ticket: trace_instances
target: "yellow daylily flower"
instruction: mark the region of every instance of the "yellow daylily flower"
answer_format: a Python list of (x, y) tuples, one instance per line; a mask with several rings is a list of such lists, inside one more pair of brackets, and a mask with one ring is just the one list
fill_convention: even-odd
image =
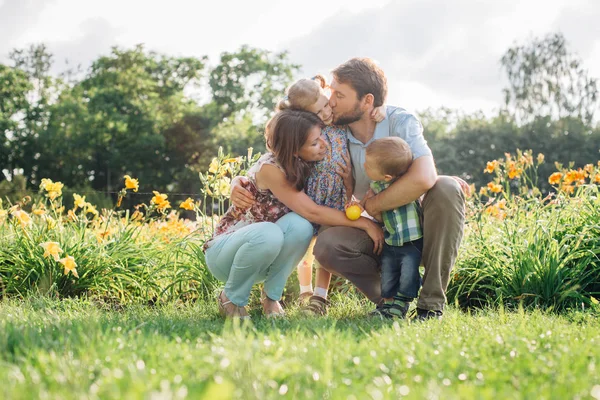
[(538, 164), (542, 164), (544, 162), (545, 158), (544, 154), (543, 153), (539, 153), (537, 156), (537, 162)]
[(62, 188), (65, 186), (60, 182), (54, 182), (50, 179), (44, 178), (39, 187), (47, 192), (46, 196), (51, 200), (55, 200), (58, 197), (62, 195)]
[(13, 211), (12, 211), (11, 215), (19, 221), (22, 227), (24, 227), (30, 224), (31, 224), (31, 218), (28, 213), (22, 210), (15, 210)]
[(218, 191), (220, 195), (225, 196), (229, 195), (230, 188), (230, 184), (228, 179), (226, 178), (224, 178), (219, 181)]
[(182, 202), (181, 203), (179, 207), (184, 209), (187, 210), (194, 210), (194, 204), (193, 199), (189, 198)]
[(496, 168), (497, 168), (498, 164), (499, 164), (497, 160), (493, 160), (495, 161), (487, 162), (486, 168), (484, 169), (484, 173), (493, 173)]
[(77, 194), (73, 194), (75, 210), (78, 208), (84, 208), (84, 207), (86, 204), (85, 200), (85, 196), (83, 196), (83, 197)]
[(159, 204), (157, 204), (157, 209), (160, 210), (164, 210), (168, 208), (171, 208), (170, 201), (167, 200)]
[(161, 193), (157, 191), (153, 191), (154, 195), (154, 196), (151, 200), (151, 204), (157, 205), (156, 206), (158, 210), (164, 210), (171, 207), (170, 202), (166, 199), (168, 199), (168, 195), (164, 194), (161, 194)]
[(8, 214), (9, 213), (5, 210), (0, 209), (0, 222), (1, 222), (5, 219)]
[(501, 185), (497, 184), (492, 183), (494, 182), (490, 182), (487, 184), (487, 188), (493, 193), (498, 193), (502, 192), (503, 189)]
[(66, 257), (59, 260), (60, 263), (63, 264), (64, 268), (64, 275), (67, 275), (70, 271), (75, 277), (79, 278), (76, 268), (77, 268), (77, 265), (74, 259), (74, 257), (70, 256), (66, 256)]
[(167, 201), (168, 197), (169, 196), (165, 194), (161, 194), (161, 193), (157, 191), (153, 191), (154, 196), (151, 200), (151, 204), (153, 204), (157, 205), (166, 201)]
[(218, 172), (219, 166), (219, 164), (217, 158), (213, 158), (209, 167), (209, 172), (214, 174)]
[(44, 215), (44, 218), (47, 224), (48, 229), (52, 230), (53, 229), (56, 227), (56, 220), (50, 216), (48, 215)]
[(44, 205), (42, 204), (38, 206), (34, 205), (32, 211), (33, 214), (38, 216), (42, 216), (46, 214), (46, 210)]
[(99, 214), (97, 210), (96, 206), (93, 205), (89, 203), (86, 203), (85, 206), (86, 213), (90, 213), (96, 216), (100, 215)]
[(43, 257), (50, 257), (54, 258), (55, 261), (59, 261), (59, 256), (63, 251), (60, 247), (59, 243), (55, 242), (45, 242), (40, 244), (40, 246), (44, 248), (44, 252)]
[(139, 183), (138, 179), (132, 178), (128, 175), (125, 175), (124, 177), (125, 181), (125, 185), (126, 189), (131, 189), (135, 192), (137, 192), (139, 188)]

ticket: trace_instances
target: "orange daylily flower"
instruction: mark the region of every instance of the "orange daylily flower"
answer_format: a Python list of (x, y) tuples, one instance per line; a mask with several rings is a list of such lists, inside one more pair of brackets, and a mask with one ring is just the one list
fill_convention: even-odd
[(560, 172), (556, 172), (552, 174), (551, 175), (548, 180), (549, 183), (553, 185), (558, 185), (560, 182), (563, 176), (564, 175)]

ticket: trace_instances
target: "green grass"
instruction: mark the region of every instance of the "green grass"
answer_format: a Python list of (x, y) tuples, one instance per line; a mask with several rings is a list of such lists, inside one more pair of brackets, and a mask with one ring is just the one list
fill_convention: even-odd
[(8, 399), (43, 398), (205, 398), (209, 399), (230, 398), (323, 398), (340, 399), (429, 398), (450, 399), (483, 398), (513, 399), (517, 398), (558, 399), (600, 397), (600, 322), (592, 312), (570, 312), (559, 315), (537, 311), (508, 312), (488, 309), (469, 315), (454, 309), (448, 310), (443, 321), (402, 323), (373, 320), (367, 317), (368, 305), (350, 296), (339, 296), (328, 318), (305, 319), (292, 308), (287, 319), (275, 321), (264, 319), (254, 311), (252, 323), (242, 326), (218, 318), (214, 303), (172, 304), (158, 307), (132, 306), (117, 310), (106, 309), (84, 300), (49, 300), (42, 298), (3, 301), (0, 305), (0, 397)]

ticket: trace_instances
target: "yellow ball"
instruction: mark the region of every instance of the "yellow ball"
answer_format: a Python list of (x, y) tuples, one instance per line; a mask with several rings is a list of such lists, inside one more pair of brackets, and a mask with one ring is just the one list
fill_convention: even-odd
[(353, 205), (349, 207), (345, 210), (345, 211), (347, 218), (351, 220), (356, 220), (360, 218), (361, 214), (361, 208), (357, 205)]

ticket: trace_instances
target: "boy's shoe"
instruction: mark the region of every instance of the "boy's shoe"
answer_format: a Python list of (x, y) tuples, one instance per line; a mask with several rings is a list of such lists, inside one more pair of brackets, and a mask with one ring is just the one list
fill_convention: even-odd
[(405, 319), (411, 302), (397, 297), (394, 297), (393, 301), (388, 303), (383, 313), (385, 317), (392, 319)]
[(435, 319), (442, 320), (443, 316), (443, 312), (440, 310), (427, 310), (419, 308), (417, 308), (417, 312), (416, 319), (422, 321), (424, 321), (430, 319)]
[(301, 308), (302, 313), (307, 316), (323, 316), (327, 315), (329, 303), (329, 301), (319, 296), (312, 295), (308, 300), (308, 303)]
[(386, 317), (387, 308), (389, 308), (389, 304), (387, 303), (382, 303), (377, 305), (375, 309), (369, 312), (368, 316), (373, 317), (378, 317), (383, 318), (381, 317)]

